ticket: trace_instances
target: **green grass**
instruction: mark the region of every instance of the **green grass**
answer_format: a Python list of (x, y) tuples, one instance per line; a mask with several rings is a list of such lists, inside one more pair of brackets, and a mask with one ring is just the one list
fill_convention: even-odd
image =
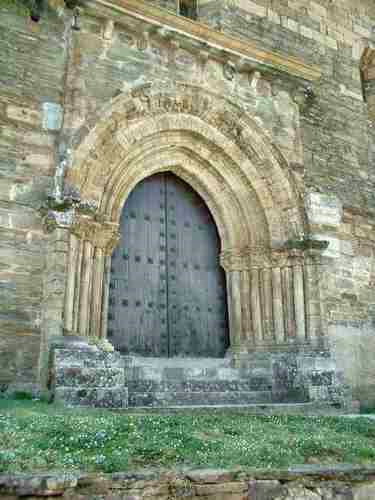
[(271, 416), (254, 416), (238, 413), (202, 411), (198, 413), (180, 414), (169, 416), (155, 414), (137, 415), (95, 410), (75, 410), (26, 400), (20, 401), (0, 400), (0, 472), (70, 470), (99, 471), (110, 472), (149, 467), (169, 468), (176, 467), (286, 467), (294, 464), (313, 463), (329, 464), (341, 462), (363, 464), (375, 463), (375, 422), (365, 418), (351, 419), (327, 417)]

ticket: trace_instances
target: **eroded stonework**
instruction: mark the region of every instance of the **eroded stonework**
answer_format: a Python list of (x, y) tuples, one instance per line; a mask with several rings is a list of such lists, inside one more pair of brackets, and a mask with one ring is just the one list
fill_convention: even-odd
[(370, 404), (375, 375), (372, 366), (374, 325), (374, 241), (373, 154), (375, 150), (372, 120), (374, 66), (372, 30), (375, 14), (364, 0), (354, 9), (349, 5), (327, 7), (323, 1), (298, 0), (288, 7), (254, 0), (200, 2), (197, 22), (172, 14), (174, 3), (124, 2), (116, 0), (109, 7), (92, 0), (86, 2), (79, 19), (80, 31), (71, 30), (72, 13), (54, 0), (40, 25), (30, 22), (9, 8), (2, 7), (3, 47), (15, 46), (14, 60), (25, 68), (22, 80), (0, 59), (5, 84), (0, 100), (4, 125), (0, 141), (0, 164), (3, 168), (0, 243), (4, 251), (2, 328), (0, 335), (0, 384), (25, 383), (51, 388), (51, 347), (55, 338), (72, 335), (104, 342), (107, 336), (107, 320), (112, 252), (119, 240), (119, 222), (123, 205), (134, 187), (145, 178), (159, 172), (172, 172), (188, 183), (204, 200), (216, 223), (221, 241), (221, 262), (226, 274), (230, 337), (229, 359), (233, 369), (262, 373), (274, 393), (288, 399), (287, 389), (301, 388), (298, 397), (310, 401), (332, 399), (349, 388), (366, 404)]

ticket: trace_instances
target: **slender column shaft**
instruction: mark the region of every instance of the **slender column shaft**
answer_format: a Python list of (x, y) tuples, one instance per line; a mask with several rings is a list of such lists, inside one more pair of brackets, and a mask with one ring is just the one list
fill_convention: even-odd
[(303, 273), (303, 269), (301, 265), (295, 265), (293, 268), (294, 299), (295, 304), (296, 334), (298, 341), (302, 342), (302, 343), (306, 342), (305, 308), (304, 285)]
[(103, 287), (102, 298), (103, 296), (101, 319), (101, 332), (100, 336), (103, 338), (107, 338), (108, 318), (109, 296), (110, 275), (111, 265), (111, 256), (104, 256), (104, 270), (103, 283)]
[(241, 343), (242, 332), (241, 311), (241, 280), (240, 271), (230, 271), (228, 274), (229, 281), (229, 285), (228, 289), (229, 297), (228, 304), (229, 302), (229, 313), (230, 335), (231, 347), (239, 346)]
[(313, 343), (316, 341), (317, 337), (321, 335), (322, 329), (322, 317), (320, 295), (320, 272), (319, 268), (316, 264), (312, 263), (304, 266), (305, 291), (306, 313), (306, 330), (308, 339)]
[(273, 305), (274, 324), (275, 332), (275, 338), (277, 343), (283, 343), (285, 338), (284, 323), (283, 305), (282, 298), (282, 288), (281, 271), (278, 267), (272, 269), (272, 283)]
[(64, 317), (64, 330), (67, 332), (72, 332), (74, 329), (74, 304), (76, 296), (75, 291), (76, 271), (78, 262), (79, 246), (79, 242), (77, 238), (74, 234), (70, 234), (70, 250), (69, 252), (68, 263), (67, 284), (65, 294)]
[(85, 240), (83, 250), (83, 266), (81, 276), (81, 298), (79, 312), (79, 335), (86, 336), (89, 330), (88, 326), (89, 316), (90, 287), (91, 283), (92, 271), (92, 267), (93, 247), (91, 242)]
[(270, 268), (264, 268), (261, 273), (262, 302), (263, 316), (263, 322), (264, 326), (263, 331), (263, 339), (267, 342), (272, 342), (274, 335), (273, 319), (272, 302), (272, 273)]
[(73, 316), (73, 332), (78, 332), (79, 320), (79, 314), (81, 298), (81, 280), (83, 257), (83, 240), (78, 239), (77, 244), (77, 258), (74, 282), (75, 280), (74, 293)]
[(286, 267), (281, 270), (282, 282), (283, 305), (284, 311), (284, 320), (285, 336), (285, 340), (292, 339), (295, 337), (296, 333), (295, 321), (294, 310), (294, 297), (293, 286), (292, 267)]
[(91, 318), (90, 321), (90, 335), (99, 338), (101, 335), (101, 319), (103, 292), (104, 266), (104, 260), (103, 251), (100, 247), (96, 247), (94, 253), (92, 288)]
[(248, 344), (254, 344), (253, 332), (252, 329), (251, 306), (251, 300), (250, 296), (251, 292), (251, 288), (250, 271), (246, 270), (241, 271), (241, 295), (242, 317), (242, 327), (243, 341)]
[(253, 268), (251, 271), (251, 288), (250, 297), (251, 301), (252, 321), (252, 328), (254, 335), (255, 344), (259, 345), (262, 344), (263, 336), (263, 331), (261, 307), (260, 294), (260, 288), (259, 269)]

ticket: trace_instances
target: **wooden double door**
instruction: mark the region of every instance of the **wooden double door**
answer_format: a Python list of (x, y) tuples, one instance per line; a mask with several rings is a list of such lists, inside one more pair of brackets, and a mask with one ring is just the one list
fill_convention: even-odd
[(116, 349), (124, 353), (144, 356), (167, 357), (179, 356), (192, 357), (223, 357), (229, 343), (225, 275), (219, 263), (220, 242), (215, 223), (205, 203), (186, 183), (170, 173), (162, 173), (147, 178), (135, 187), (124, 206), (121, 219), (121, 240), (112, 257), (108, 325), (108, 336)]

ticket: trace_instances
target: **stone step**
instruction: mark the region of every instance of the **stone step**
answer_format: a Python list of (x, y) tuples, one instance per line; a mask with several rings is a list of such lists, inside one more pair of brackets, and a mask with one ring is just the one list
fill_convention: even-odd
[(206, 404), (198, 405), (171, 405), (155, 407), (151, 406), (130, 406), (125, 409), (120, 409), (120, 413), (136, 415), (169, 415), (180, 414), (191, 415), (217, 412), (219, 414), (224, 411), (227, 413), (237, 414), (260, 415), (290, 415), (313, 416), (342, 416), (354, 412), (358, 412), (358, 408), (326, 402), (309, 402), (307, 403), (261, 403), (239, 404), (222, 404), (210, 405)]
[(114, 386), (125, 386), (124, 368), (112, 367), (104, 368), (99, 365), (99, 368), (80, 366), (57, 366), (55, 369), (55, 380), (54, 382), (57, 387), (63, 386), (72, 387), (106, 387), (110, 388)]
[(125, 375), (127, 380), (136, 380), (140, 379), (145, 380), (159, 381), (166, 380), (180, 380), (180, 381), (193, 379), (218, 380), (236, 380), (240, 378), (239, 370), (231, 368), (229, 359), (201, 358), (197, 359), (189, 358), (152, 358), (130, 357), (125, 359)]
[(142, 393), (136, 392), (129, 392), (129, 407), (163, 407), (192, 406), (244, 405), (254, 403), (271, 403), (271, 391), (246, 391), (208, 392), (182, 392), (164, 391), (162, 392), (146, 392)]
[(55, 402), (61, 402), (69, 406), (81, 406), (103, 408), (115, 408), (119, 409), (126, 408), (128, 404), (128, 393), (127, 388), (123, 386), (101, 387), (78, 387), (60, 386), (55, 388), (54, 397)]
[(131, 380), (126, 383), (130, 393), (163, 392), (216, 392), (241, 392), (264, 391), (268, 391), (272, 389), (271, 382), (261, 378), (254, 378), (247, 380), (186, 380), (182, 381), (176, 380), (163, 380), (159, 381), (145, 380)]

